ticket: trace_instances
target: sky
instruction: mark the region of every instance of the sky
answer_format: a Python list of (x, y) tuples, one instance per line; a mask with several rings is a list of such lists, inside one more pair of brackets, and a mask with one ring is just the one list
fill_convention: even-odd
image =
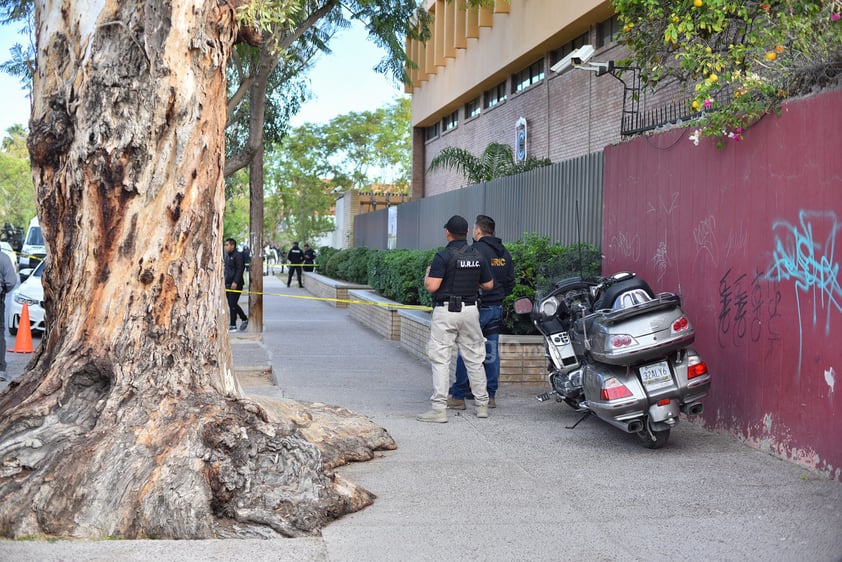
[[(402, 95), (402, 90), (390, 78), (377, 73), (373, 69), (386, 53), (369, 41), (363, 26), (355, 25), (338, 33), (330, 45), (333, 53), (320, 55), (309, 75), (311, 82), (312, 99), (303, 105), (301, 111), (290, 121), (294, 127), (306, 122), (325, 123), (335, 116), (351, 112), (371, 111), (389, 104), (392, 100)], [(30, 106), (27, 94), (15, 78), (0, 71), (0, 136), (5, 136), (6, 129), (16, 124), (28, 125)], [(11, 58), (10, 49), (16, 43), (23, 43), (26, 38), (17, 33), (18, 26), (0, 26), (0, 61), (5, 62)]]

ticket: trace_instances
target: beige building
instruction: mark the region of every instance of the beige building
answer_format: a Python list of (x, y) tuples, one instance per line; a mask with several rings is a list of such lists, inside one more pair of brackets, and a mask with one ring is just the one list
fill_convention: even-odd
[[(406, 88), (412, 96), (413, 152), (412, 199), (417, 199), (464, 187), (466, 182), (462, 175), (451, 171), (426, 172), (430, 162), (445, 146), (456, 146), (478, 155), (492, 142), (510, 144), (517, 157), (533, 156), (559, 161), (598, 151), (607, 145), (620, 142), (624, 100), (630, 90), (614, 76), (576, 68), (557, 73), (550, 69), (571, 52), (586, 44), (596, 48), (591, 61), (604, 62), (623, 59), (628, 53), (617, 41), (620, 29), (609, 0), (497, 0), (491, 8), (467, 8), (463, 0), (426, 0), (424, 6), (434, 18), (433, 35), (426, 43), (408, 40), (407, 52), (418, 67), (410, 70), (412, 84)], [(640, 94), (638, 110), (672, 99), (670, 95)], [(634, 87), (633, 72), (627, 71), (620, 75), (629, 89)]]

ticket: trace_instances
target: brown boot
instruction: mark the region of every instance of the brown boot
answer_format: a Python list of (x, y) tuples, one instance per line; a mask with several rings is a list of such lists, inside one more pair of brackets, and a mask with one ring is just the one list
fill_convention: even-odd
[(458, 399), (450, 397), (448, 399), (447, 406), (449, 409), (460, 410), (466, 410), (466, 404), (464, 399)]
[(495, 398), (490, 396), (488, 404), (488, 408), (496, 408), (496, 405)]

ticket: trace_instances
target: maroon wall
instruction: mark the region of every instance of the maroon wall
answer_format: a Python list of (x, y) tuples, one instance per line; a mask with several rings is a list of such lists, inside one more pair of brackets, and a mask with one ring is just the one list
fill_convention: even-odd
[(709, 428), (730, 432), (751, 445), (842, 479), (842, 277), (842, 89), (786, 104), (779, 116), (769, 115), (745, 132), (743, 141), (729, 141), (722, 150), (704, 138), (697, 147), (688, 137), (694, 129), (677, 129), (606, 148), (605, 153), (604, 245), (604, 273), (631, 270), (646, 278), (655, 290), (679, 292), (697, 333), (695, 346), (707, 362), (714, 380), (702, 422)]

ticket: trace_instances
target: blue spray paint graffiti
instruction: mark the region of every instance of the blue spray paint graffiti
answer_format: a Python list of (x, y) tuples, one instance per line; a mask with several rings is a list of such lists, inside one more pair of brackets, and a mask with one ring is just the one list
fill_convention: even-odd
[[(813, 325), (817, 325), (819, 308), (825, 311), (825, 334), (830, 335), (831, 315), (833, 311), (842, 312), (842, 289), (839, 277), (840, 263), (836, 261), (835, 248), (836, 238), (842, 228), (834, 211), (812, 211), (800, 210), (798, 225), (793, 225), (786, 221), (775, 221), (772, 232), (776, 232), (773, 262), (767, 273), (767, 279), (777, 281), (794, 280), (796, 301), (799, 314), (799, 355), (798, 366), (800, 372), (803, 337), (803, 323), (801, 317), (801, 293), (813, 295), (812, 317)], [(820, 239), (821, 233), (826, 233), (826, 238)]]

